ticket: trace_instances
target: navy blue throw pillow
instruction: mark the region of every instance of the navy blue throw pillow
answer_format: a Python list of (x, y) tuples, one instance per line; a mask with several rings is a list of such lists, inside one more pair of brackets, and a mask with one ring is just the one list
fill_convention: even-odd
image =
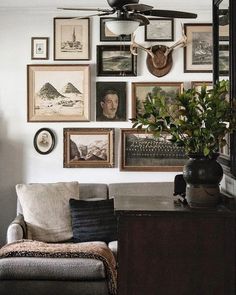
[(105, 200), (94, 201), (90, 201), (70, 199), (69, 203), (72, 221), (72, 227), (74, 242), (102, 241), (108, 243), (117, 239), (117, 220), (114, 214), (114, 203), (113, 199)]

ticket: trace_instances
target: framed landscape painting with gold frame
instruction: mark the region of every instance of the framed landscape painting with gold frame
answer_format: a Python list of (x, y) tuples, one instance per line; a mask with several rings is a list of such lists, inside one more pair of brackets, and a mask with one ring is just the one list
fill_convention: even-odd
[(205, 85), (207, 90), (208, 90), (212, 89), (213, 85), (213, 82), (211, 81), (192, 81), (191, 84), (191, 88), (195, 88), (198, 91), (200, 91), (202, 86)]
[(64, 168), (110, 168), (114, 167), (114, 128), (64, 128)]
[(27, 65), (27, 106), (28, 104), (27, 118), (28, 122), (51, 122), (58, 121), (56, 122), (71, 121), (89, 121), (90, 113), (90, 70), (89, 65), (55, 65), (51, 64), (47, 65)]
[(186, 155), (183, 148), (177, 146), (169, 141), (169, 135), (163, 134), (158, 138), (154, 137), (152, 133), (150, 133), (143, 129), (121, 129), (121, 158), (120, 169), (127, 171), (182, 171), (187, 159)]
[(163, 95), (165, 96), (166, 100), (171, 103), (172, 100), (175, 96), (183, 91), (183, 83), (181, 82), (136, 82), (132, 83), (132, 118), (135, 118), (138, 114), (143, 112), (144, 106), (144, 102), (150, 97), (152, 97), (158, 94)]

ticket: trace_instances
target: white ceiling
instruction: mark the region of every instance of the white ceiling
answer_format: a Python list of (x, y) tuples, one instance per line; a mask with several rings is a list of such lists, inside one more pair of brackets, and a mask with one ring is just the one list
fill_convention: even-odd
[[(0, 0), (0, 10), (11, 9), (15, 9), (19, 10), (26, 9), (26, 10), (35, 9), (55, 10), (58, 7), (77, 7), (100, 8), (109, 8), (106, 0)], [(140, 0), (140, 3), (151, 5), (155, 7), (155, 8), (177, 10), (182, 10), (192, 12), (196, 10), (211, 10), (212, 0)]]

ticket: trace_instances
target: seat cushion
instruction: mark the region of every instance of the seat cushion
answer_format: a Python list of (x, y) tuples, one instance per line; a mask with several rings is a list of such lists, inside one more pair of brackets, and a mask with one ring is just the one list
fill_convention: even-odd
[(116, 218), (114, 214), (114, 199), (95, 201), (88, 201), (71, 199), (70, 204), (72, 223), (73, 237), (75, 242), (101, 241), (105, 241), (107, 244), (111, 241), (116, 240), (117, 236), (117, 222)]
[(59, 242), (68, 240), (72, 238), (72, 231), (69, 204), (69, 198), (79, 199), (79, 186), (78, 182), (59, 182), (57, 183), (46, 183), (20, 184), (16, 185), (16, 191), (22, 207), (24, 217), (27, 227), (28, 234), (27, 238), (30, 239), (47, 242)]

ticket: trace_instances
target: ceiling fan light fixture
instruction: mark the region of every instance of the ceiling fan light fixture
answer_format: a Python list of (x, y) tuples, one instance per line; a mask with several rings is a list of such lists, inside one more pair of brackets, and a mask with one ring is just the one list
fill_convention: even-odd
[(118, 20), (107, 20), (105, 24), (109, 31), (116, 35), (129, 35), (131, 34), (139, 27), (140, 23), (139, 21), (133, 20), (127, 20), (129, 19), (122, 20), (116, 19)]

